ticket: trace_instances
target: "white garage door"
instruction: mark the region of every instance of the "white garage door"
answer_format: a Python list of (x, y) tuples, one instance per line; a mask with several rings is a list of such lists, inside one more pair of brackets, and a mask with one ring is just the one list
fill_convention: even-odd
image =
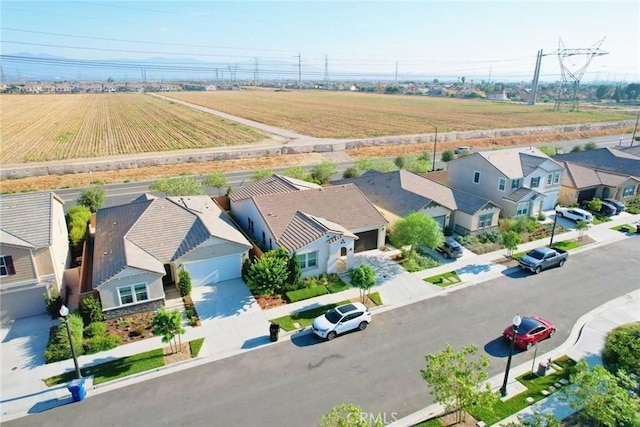
[(182, 264), (190, 274), (193, 286), (204, 285), (239, 278), (241, 275), (241, 253), (207, 260), (190, 262)]
[(554, 209), (557, 203), (558, 192), (551, 192), (546, 195), (542, 209), (545, 211), (552, 210)]
[(446, 218), (446, 216), (444, 215), (442, 216), (433, 217), (433, 218), (439, 225), (441, 230), (443, 230), (445, 226)]
[(46, 309), (43, 294), (47, 291), (45, 286), (38, 287), (11, 292), (2, 292), (0, 299), (0, 320), (3, 322), (46, 313)]

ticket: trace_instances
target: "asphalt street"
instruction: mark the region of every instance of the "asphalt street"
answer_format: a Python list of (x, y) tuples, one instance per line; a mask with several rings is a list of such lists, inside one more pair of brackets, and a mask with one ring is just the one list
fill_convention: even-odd
[[(442, 350), (448, 342), (457, 349), (470, 344), (478, 346), (491, 360), (488, 375), (492, 376), (504, 371), (508, 349), (499, 336), (517, 312), (523, 315), (535, 314), (552, 320), (558, 328), (557, 335), (540, 344), (539, 355), (566, 341), (571, 328), (580, 316), (608, 301), (637, 289), (638, 258), (640, 239), (634, 238), (571, 256), (565, 267), (546, 271), (539, 275), (530, 275), (516, 269), (503, 277), (400, 308), (374, 315), (373, 323), (366, 331), (348, 334), (330, 342), (323, 342), (310, 335), (303, 335), (268, 347), (94, 396), (82, 401), (4, 423), (8, 426), (45, 425), (49, 426), (124, 425), (316, 426), (321, 415), (342, 402), (356, 403), (366, 411), (381, 412), (401, 418), (433, 402), (419, 372), (424, 365), (424, 355)], [(532, 361), (534, 352), (517, 352), (513, 365)]]

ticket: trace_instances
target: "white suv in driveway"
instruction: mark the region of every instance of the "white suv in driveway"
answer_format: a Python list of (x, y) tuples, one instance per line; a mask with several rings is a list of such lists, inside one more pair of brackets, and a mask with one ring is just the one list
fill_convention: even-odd
[(372, 320), (371, 314), (367, 307), (363, 304), (358, 302), (354, 302), (333, 308), (325, 314), (314, 319), (312, 329), (315, 334), (320, 337), (329, 340), (333, 339), (338, 335), (355, 329), (364, 330)]
[(585, 210), (578, 208), (570, 208), (556, 207), (556, 215), (559, 217), (563, 217), (575, 221), (583, 220), (587, 223), (591, 223), (593, 220), (592, 214)]

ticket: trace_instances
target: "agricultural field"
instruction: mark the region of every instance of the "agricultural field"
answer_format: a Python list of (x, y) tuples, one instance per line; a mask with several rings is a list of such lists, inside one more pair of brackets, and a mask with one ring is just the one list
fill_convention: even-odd
[(433, 133), (435, 127), (441, 132), (502, 128), (513, 128), (534, 126), (614, 121), (634, 119), (635, 115), (619, 111), (588, 110), (577, 112), (555, 112), (551, 104), (530, 105), (494, 102), (485, 100), (467, 100), (418, 96), (371, 94), (344, 92), (244, 90), (246, 91), (187, 92), (162, 93), (166, 96), (310, 136), (322, 138), (365, 138), (369, 137)]
[(140, 153), (229, 146), (254, 143), (269, 137), (258, 131), (176, 103), (140, 93), (116, 93), (112, 94), (11, 95), (1, 95), (2, 114), (0, 120), (2, 143), (0, 147), (0, 163), (10, 164), (133, 154)]

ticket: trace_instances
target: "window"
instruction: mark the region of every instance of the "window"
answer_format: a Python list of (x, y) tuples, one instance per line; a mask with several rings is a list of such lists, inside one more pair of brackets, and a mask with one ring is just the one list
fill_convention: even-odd
[(540, 177), (532, 177), (531, 180), (530, 188), (535, 188), (539, 187), (540, 183)]
[(0, 276), (4, 276), (13, 275), (15, 274), (15, 271), (12, 258), (11, 256), (0, 256)]
[(297, 257), (301, 268), (303, 269), (315, 267), (317, 264), (317, 252), (318, 251), (304, 254), (299, 254)]
[(631, 185), (631, 186), (624, 187), (622, 195), (622, 197), (626, 197), (631, 196), (634, 194), (635, 190), (635, 185)]
[(488, 214), (484, 214), (479, 216), (479, 221), (478, 228), (482, 228), (491, 226), (492, 225), (492, 221), (493, 215), (492, 213)]
[(120, 300), (120, 304), (123, 305), (141, 302), (149, 299), (148, 289), (145, 283), (130, 285), (117, 288)]
[(547, 183), (547, 185), (551, 185), (552, 183), (553, 178), (553, 174), (548, 174), (547, 179), (546, 185)]
[(250, 218), (248, 218), (248, 227), (249, 231), (253, 233), (254, 229), (254, 223), (252, 219)]
[(511, 183), (511, 188), (512, 190), (516, 190), (516, 189), (520, 188), (520, 179), (513, 179)]
[(503, 178), (499, 178), (499, 183), (498, 187), (499, 191), (504, 191), (506, 186), (506, 180)]
[(553, 183), (556, 184), (558, 184), (560, 181), (561, 172), (555, 172), (554, 177)]
[(474, 171), (473, 180), (474, 183), (479, 183), (480, 181), (480, 172), (476, 171)]
[(527, 215), (529, 210), (529, 202), (521, 202), (523, 203), (518, 203), (516, 212), (516, 216), (518, 216)]

